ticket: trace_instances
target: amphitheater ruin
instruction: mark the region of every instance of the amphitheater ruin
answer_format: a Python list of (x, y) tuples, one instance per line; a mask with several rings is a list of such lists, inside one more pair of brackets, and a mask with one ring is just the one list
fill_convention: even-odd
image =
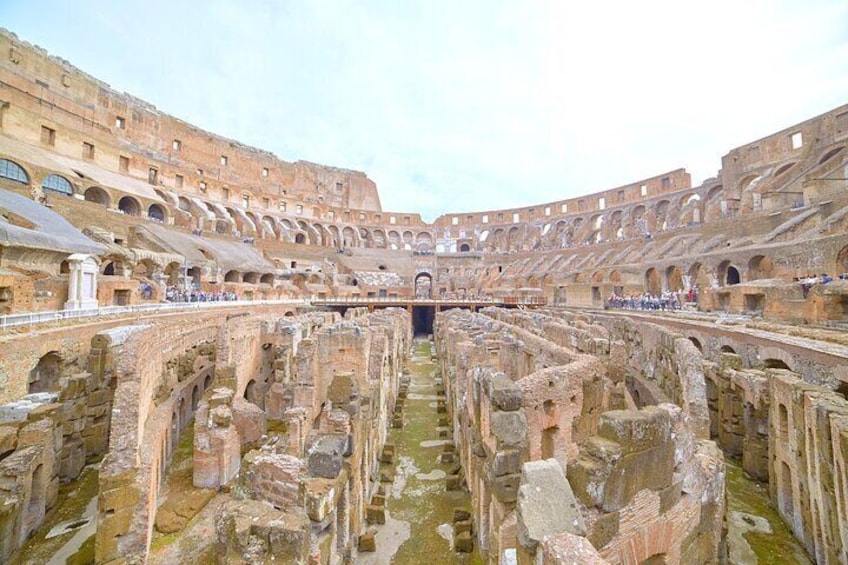
[(695, 186), (682, 168), (592, 194), (513, 209), (444, 214), (429, 224), (416, 213), (383, 211), (375, 183), (361, 172), (277, 157), (171, 117), (3, 30), (0, 45), (0, 563), (154, 563), (436, 563), (573, 564), (848, 563), (848, 104), (726, 152), (717, 176)]

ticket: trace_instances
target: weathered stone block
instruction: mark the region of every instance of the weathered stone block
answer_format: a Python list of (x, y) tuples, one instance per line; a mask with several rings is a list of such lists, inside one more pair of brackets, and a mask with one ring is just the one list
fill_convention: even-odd
[(454, 541), (454, 548), (456, 552), (465, 553), (471, 553), (473, 550), (473, 539), (470, 532), (465, 531), (457, 535)]
[(493, 494), (501, 503), (508, 503), (515, 502), (517, 498), (517, 494), (521, 478), (521, 474), (511, 474), (498, 477), (495, 478), (493, 482)]
[(344, 454), (347, 452), (348, 436), (339, 434), (329, 434), (318, 437), (307, 450), (308, 465), (309, 473), (316, 477), (331, 478), (336, 478), (340, 474), (342, 467)]
[(492, 403), (498, 410), (505, 411), (515, 411), (521, 408), (522, 404), (522, 392), (520, 387), (503, 373), (495, 373), (489, 383), (489, 394)]
[(376, 543), (375, 532), (369, 531), (360, 536), (358, 542), (358, 551), (362, 553), (367, 552), (376, 552)]
[(521, 447), (526, 442), (527, 422), (524, 413), (520, 411), (514, 412), (493, 412), (490, 417), (490, 428), (491, 432), (498, 440), (499, 447)]
[(620, 524), (620, 516), (619, 512), (612, 512), (608, 513), (603, 513), (599, 515), (586, 537), (595, 548), (603, 549), (618, 533)]
[(575, 497), (558, 461), (554, 459), (523, 463), (517, 503), (518, 542), (532, 554), (541, 540), (547, 536), (557, 534), (564, 531), (579, 535), (585, 535), (585, 526)]
[(366, 517), (367, 521), (371, 524), (385, 524), (386, 520), (385, 515), (385, 508), (380, 506), (368, 505), (366, 508)]

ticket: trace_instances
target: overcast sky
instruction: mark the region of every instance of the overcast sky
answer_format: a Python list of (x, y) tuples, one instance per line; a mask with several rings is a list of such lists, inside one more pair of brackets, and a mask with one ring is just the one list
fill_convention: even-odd
[(429, 220), (442, 213), (522, 206), (585, 194), (633, 182), (680, 167), (688, 168), (696, 184), (718, 172), (721, 156), (731, 149), (848, 102), (848, 0), (786, 1), (734, 0), (642, 2), (449, 0), (403, 1), (148, 0), (144, 1), (0, 0), (0, 24), (115, 87), (153, 103), (161, 110), (216, 133), (269, 150), (288, 161), (301, 159), (365, 171), (378, 184), (384, 210), (419, 212)]

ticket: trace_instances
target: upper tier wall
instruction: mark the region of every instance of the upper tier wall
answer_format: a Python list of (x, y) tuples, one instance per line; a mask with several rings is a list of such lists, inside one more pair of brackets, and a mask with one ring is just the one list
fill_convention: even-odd
[[(18, 144), (23, 142), (118, 175), (124, 184), (151, 184), (179, 196), (194, 197), (261, 214), (282, 214), (375, 228), (444, 229), (448, 238), (464, 238), (463, 231), (530, 222), (540, 224), (563, 217), (580, 217), (660, 201), (665, 196), (679, 195), (678, 200), (724, 187), (726, 197), (722, 207), (757, 209), (761, 198), (766, 209), (787, 208), (795, 204), (790, 193), (795, 190), (791, 177), (800, 177), (807, 171), (792, 171), (792, 163), (801, 163), (806, 155), (848, 140), (848, 104), (727, 153), (718, 177), (692, 189), (690, 175), (683, 168), (615, 188), (579, 197), (518, 208), (472, 213), (443, 214), (430, 225), (417, 214), (382, 211), (376, 185), (364, 173), (298, 161), (290, 164), (269, 153), (205, 131), (157, 110), (153, 105), (115, 90), (57, 57), (18, 39), (12, 32), (0, 30), (0, 130)], [(754, 195), (752, 203), (740, 205), (750, 184), (761, 178), (782, 180), (785, 194)]]

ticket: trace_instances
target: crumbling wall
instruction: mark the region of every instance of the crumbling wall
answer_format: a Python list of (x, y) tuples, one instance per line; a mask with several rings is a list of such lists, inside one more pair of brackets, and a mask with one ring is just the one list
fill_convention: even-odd
[[(657, 351), (643, 354), (632, 341), (644, 342), (636, 328), (614, 328), (594, 324), (581, 317), (557, 316), (553, 311), (533, 312), (488, 308), (477, 314), (455, 310), (437, 316), (435, 333), (454, 436), (472, 503), (478, 545), (491, 564), (516, 554), (520, 563), (546, 562), (559, 552), (576, 552), (598, 562), (636, 562), (663, 557), (670, 563), (709, 562), (720, 559), (724, 510), (724, 466), (722, 454), (709, 438), (709, 414), (704, 393), (703, 359), (690, 341), (653, 326), (647, 339)], [(581, 525), (560, 531), (547, 531), (539, 525), (557, 523), (553, 513), (548, 519), (529, 491), (557, 481), (556, 473), (530, 469), (543, 460), (556, 466), (574, 496), (574, 520)], [(623, 384), (632, 375), (653, 376), (669, 391), (641, 410)], [(586, 545), (554, 537), (564, 533), (585, 536)], [(549, 512), (561, 511), (571, 505), (563, 503)], [(671, 395), (680, 405), (667, 402)]]

